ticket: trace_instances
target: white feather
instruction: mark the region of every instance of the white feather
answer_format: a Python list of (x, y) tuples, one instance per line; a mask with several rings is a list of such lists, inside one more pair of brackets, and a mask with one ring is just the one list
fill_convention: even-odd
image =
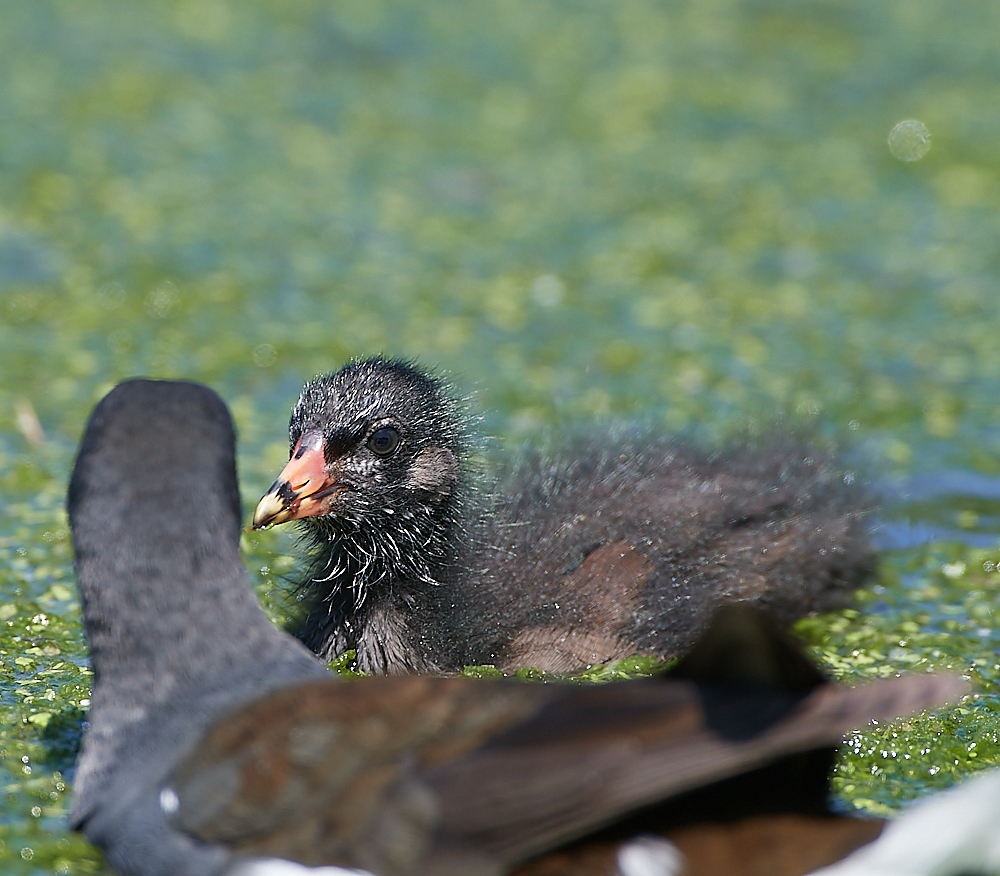
[(683, 856), (675, 845), (666, 840), (653, 837), (643, 836), (619, 847), (617, 858), (619, 876), (680, 876), (683, 872)]
[(937, 794), (915, 805), (887, 827), (876, 841), (863, 847), (836, 864), (816, 871), (809, 876), (957, 876), (972, 873), (988, 876), (1000, 873), (1000, 768), (969, 779), (957, 787)]

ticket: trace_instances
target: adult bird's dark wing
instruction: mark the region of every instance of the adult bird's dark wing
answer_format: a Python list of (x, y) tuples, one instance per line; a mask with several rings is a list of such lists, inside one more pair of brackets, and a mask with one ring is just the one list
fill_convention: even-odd
[(844, 733), (873, 719), (889, 719), (960, 695), (966, 686), (954, 677), (921, 675), (873, 682), (856, 688), (822, 684), (761, 733), (732, 735), (726, 726), (739, 727), (747, 698), (714, 690), (711, 716), (705, 709), (705, 693), (695, 681), (654, 679), (592, 688), (417, 677), (356, 683), (312, 682), (282, 691), (246, 707), (220, 721), (171, 776), (169, 787), (179, 800), (176, 825), (205, 841), (226, 843), (239, 852), (284, 857), (315, 865), (326, 863), (365, 868), (386, 876), (467, 872), (496, 873), (685, 791), (758, 767), (781, 756), (838, 743)]

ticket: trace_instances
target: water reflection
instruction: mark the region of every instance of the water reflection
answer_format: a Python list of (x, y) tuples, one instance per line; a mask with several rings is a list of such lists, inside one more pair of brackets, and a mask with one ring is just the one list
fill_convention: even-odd
[(979, 548), (995, 548), (1000, 540), (1000, 478), (971, 471), (953, 470), (918, 474), (900, 481), (878, 483), (874, 489), (884, 502), (879, 521), (872, 531), (876, 547), (881, 551), (901, 550), (937, 542), (957, 542)]

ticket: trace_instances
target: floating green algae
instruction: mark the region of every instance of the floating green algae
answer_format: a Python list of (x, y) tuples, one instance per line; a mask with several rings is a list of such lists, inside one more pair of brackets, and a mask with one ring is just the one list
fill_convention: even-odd
[(1000, 610), (1000, 574), (995, 567), (1000, 550), (973, 549), (957, 543), (935, 543), (901, 555), (884, 557), (879, 584), (873, 590), (860, 592), (858, 609), (801, 621), (795, 629), (812, 645), (810, 651), (833, 676), (848, 683), (871, 677), (887, 677), (901, 672), (944, 671), (959, 673), (970, 679), (974, 692), (955, 708), (855, 734), (844, 748), (832, 786), (844, 805), (883, 815), (914, 798), (950, 785), (971, 771), (1000, 764), (1000, 699), (997, 692), (1000, 679), (1000, 632), (994, 620)]

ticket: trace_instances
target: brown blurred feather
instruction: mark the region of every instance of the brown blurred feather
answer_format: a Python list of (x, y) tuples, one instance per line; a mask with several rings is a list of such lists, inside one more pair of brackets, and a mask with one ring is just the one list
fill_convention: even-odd
[(872, 682), (857, 688), (821, 685), (770, 728), (747, 740), (729, 740), (708, 725), (698, 686), (690, 681), (655, 679), (596, 688), (517, 684), (466, 679), (400, 678), (373, 683), (312, 682), (276, 693), (223, 718), (173, 774), (170, 783), (181, 801), (177, 825), (207, 842), (225, 842), (239, 852), (280, 856), (311, 864), (331, 863), (369, 869), (385, 876), (439, 873), (468, 860), (497, 872), (605, 826), (628, 813), (689, 790), (758, 767), (778, 757), (838, 743), (844, 733), (871, 720), (906, 714), (961, 694), (966, 686), (952, 677), (921, 675)]

